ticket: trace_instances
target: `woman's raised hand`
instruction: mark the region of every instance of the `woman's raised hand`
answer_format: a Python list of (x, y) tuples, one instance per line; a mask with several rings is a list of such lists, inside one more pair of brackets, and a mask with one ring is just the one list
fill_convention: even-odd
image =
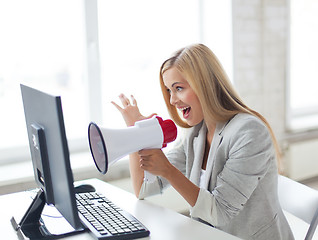
[(119, 106), (119, 105), (112, 101), (111, 103), (117, 108), (122, 115), (127, 126), (132, 126), (138, 121), (150, 118), (157, 114), (151, 114), (150, 116), (146, 117), (141, 114), (137, 105), (137, 102), (135, 98), (131, 94), (131, 102), (124, 94), (120, 94), (119, 97), (119, 98), (121, 101), (123, 107)]

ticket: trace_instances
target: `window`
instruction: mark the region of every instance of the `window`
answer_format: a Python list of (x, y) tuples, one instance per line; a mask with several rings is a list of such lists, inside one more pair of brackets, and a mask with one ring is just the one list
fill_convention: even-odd
[(315, 0), (305, 0), (301, 1), (295, 0), (290, 0), (290, 54), (289, 81), (288, 122), (288, 126), (290, 130), (297, 130), (315, 128), (318, 124), (318, 100), (317, 95), (318, 83), (317, 60), (318, 52), (318, 48), (317, 44), (318, 40), (318, 34), (316, 29), (318, 29), (318, 18), (317, 14), (318, 8), (318, 2)]
[(189, 44), (202, 42), (209, 46), (215, 52), (230, 74), (232, 74), (232, 59), (231, 6), (230, 1), (219, 1), (177, 0), (173, 1), (167, 0), (154, 1), (142, 0), (128, 0), (106, 1), (100, 0), (98, 3), (99, 29), (102, 77), (103, 117), (104, 122), (109, 126), (117, 127), (124, 126), (122, 118), (115, 108), (110, 104), (111, 100), (118, 100), (118, 95), (122, 92), (128, 96), (132, 93), (136, 98), (142, 114), (149, 115), (154, 112), (163, 117), (168, 117), (163, 99), (161, 95), (159, 84), (159, 69), (162, 63), (166, 59), (175, 51)]
[(122, 93), (135, 95), (143, 115), (148, 115), (155, 112), (164, 118), (168, 117), (159, 88), (159, 69), (162, 62), (178, 49), (192, 43), (202, 42), (211, 48), (219, 58), (231, 79), (232, 71), (232, 52), (231, 1), (203, 0), (174, 1), (164, 0), (149, 1), (145, 0), (126, 0), (106, 1), (88, 0), (84, 1), (72, 0), (65, 1), (61, 0), (13, 0), (0, 2), (0, 29), (1, 33), (0, 52), (0, 104), (2, 115), (0, 119), (0, 131), (4, 137), (0, 138), (0, 163), (10, 162), (14, 159), (29, 159), (29, 154), (22, 102), (19, 84), (22, 83), (57, 94), (62, 96), (63, 109), (66, 131), (71, 152), (75, 149), (88, 150), (87, 141), (87, 129), (89, 121), (95, 121), (109, 127), (121, 127), (125, 126), (119, 112), (111, 105), (110, 100), (118, 101), (118, 95)]
[(72, 139), (82, 137), (86, 131), (88, 119), (86, 101), (85, 83), (83, 79), (84, 34), (83, 19), (83, 5), (81, 1), (73, 0), (64, 1), (60, 0), (53, 1), (33, 0), (26, 1), (22, 0), (0, 1), (0, 30), (1, 34), (0, 49), (0, 107), (1, 111), (0, 130), (1, 134), (0, 143), (0, 163), (4, 159), (19, 159), (29, 155), (27, 144), (27, 134), (20, 90), (20, 83), (62, 95), (62, 100), (67, 136)]

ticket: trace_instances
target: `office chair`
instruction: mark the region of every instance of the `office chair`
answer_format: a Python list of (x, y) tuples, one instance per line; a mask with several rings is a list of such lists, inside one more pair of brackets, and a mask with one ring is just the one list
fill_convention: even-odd
[(307, 186), (281, 175), (279, 175), (278, 182), (278, 195), (279, 199), (282, 209), (297, 217), (301, 219), (310, 225), (306, 235), (305, 240), (311, 240), (315, 232), (318, 222), (318, 191), (315, 190)]

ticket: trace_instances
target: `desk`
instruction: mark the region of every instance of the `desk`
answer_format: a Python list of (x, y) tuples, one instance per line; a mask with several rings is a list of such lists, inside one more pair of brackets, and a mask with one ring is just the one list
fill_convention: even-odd
[[(132, 194), (114, 186), (97, 179), (89, 179), (78, 183), (87, 183), (93, 185), (97, 191), (102, 193), (118, 206), (134, 215), (139, 220), (150, 230), (150, 236), (142, 239), (161, 240), (176, 240), (181, 239), (186, 240), (201, 239), (199, 240), (210, 239), (217, 239), (234, 240), (238, 238), (214, 228), (208, 226), (171, 210), (153, 204), (145, 200), (139, 200)], [(1, 196), (0, 197), (0, 227), (2, 236), (6, 236), (6, 239), (18, 239), (18, 238), (10, 223), (10, 218), (13, 216), (17, 217), (18, 222), (19, 221), (32, 201), (30, 192), (20, 192)], [(94, 239), (89, 233), (82, 233), (77, 235), (68, 237), (63, 239), (75, 240)]]

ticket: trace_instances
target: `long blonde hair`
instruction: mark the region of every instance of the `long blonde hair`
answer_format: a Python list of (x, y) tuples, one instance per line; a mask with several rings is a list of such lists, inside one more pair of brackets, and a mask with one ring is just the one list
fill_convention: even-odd
[(190, 86), (196, 94), (201, 104), (205, 121), (207, 125), (216, 123), (217, 122), (226, 122), (238, 113), (248, 113), (257, 117), (266, 125), (272, 137), (278, 161), (280, 158), (280, 153), (278, 144), (276, 138), (270, 125), (262, 115), (245, 105), (235, 90), (223, 68), (216, 56), (209, 48), (202, 44), (194, 44), (181, 49), (177, 51), (168, 59), (164, 61), (160, 69), (160, 84), (166, 106), (171, 117), (179, 126), (186, 128), (191, 127), (184, 121), (183, 121), (176, 108), (176, 107), (170, 104), (170, 94), (167, 90), (163, 80), (163, 76), (164, 72), (175, 66), (178, 70), (188, 82)]

